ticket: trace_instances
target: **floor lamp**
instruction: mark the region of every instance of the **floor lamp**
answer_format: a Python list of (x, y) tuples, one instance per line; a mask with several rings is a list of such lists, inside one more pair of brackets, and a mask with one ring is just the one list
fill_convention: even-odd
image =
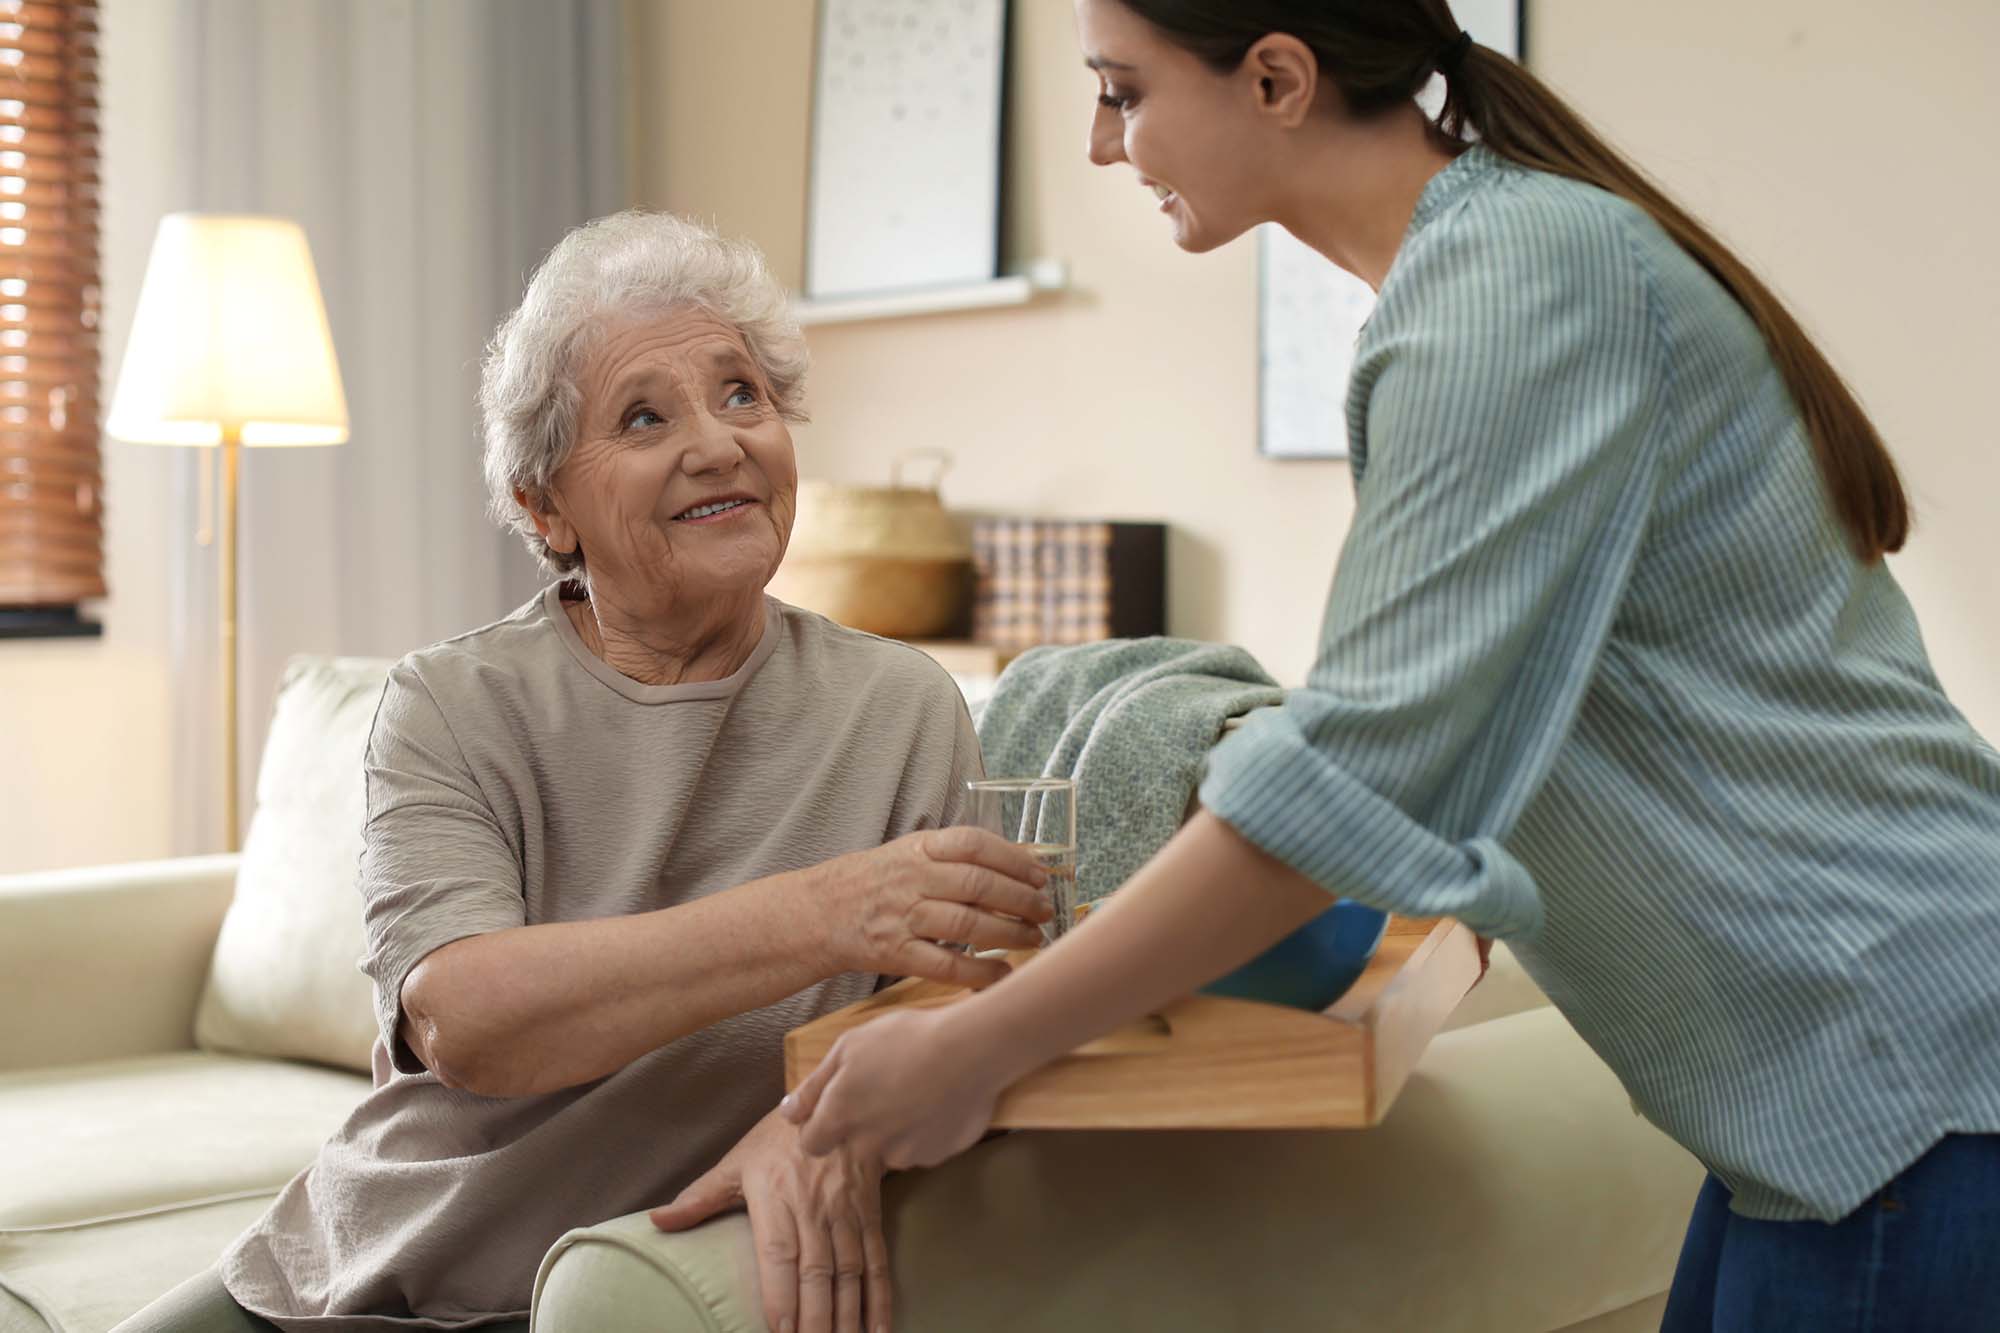
[(348, 415), (333, 345), (306, 237), (298, 224), (280, 218), (182, 213), (165, 216), (159, 223), (106, 425), (106, 435), (126, 442), (220, 448), (222, 490), (218, 525), (225, 844), (232, 851), (238, 846), (237, 677), (237, 486), (241, 447), (334, 445), (348, 439)]

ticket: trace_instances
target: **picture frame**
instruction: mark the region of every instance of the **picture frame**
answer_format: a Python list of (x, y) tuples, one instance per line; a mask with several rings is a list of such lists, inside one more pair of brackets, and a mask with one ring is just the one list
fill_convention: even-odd
[[(1346, 400), (1355, 346), (1374, 305), (1375, 295), (1362, 280), (1339, 268), (1275, 223), (1258, 228), (1258, 453), (1274, 460), (1344, 460), (1349, 456)], [(1525, 0), (1457, 0), (1453, 12), (1476, 40), (1519, 61), (1527, 48)], [(1442, 80), (1434, 80), (1422, 101), (1434, 116), (1443, 99)]]
[(819, 0), (815, 44), (805, 252), (805, 295), (820, 300), (903, 292), (987, 281), (998, 275), (1009, 9), (1008, 0), (962, 0), (943, 6), (928, 0)]

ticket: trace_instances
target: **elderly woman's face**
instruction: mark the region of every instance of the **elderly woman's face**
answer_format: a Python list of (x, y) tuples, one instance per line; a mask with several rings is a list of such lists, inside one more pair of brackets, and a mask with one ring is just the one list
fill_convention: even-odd
[(797, 485), (794, 449), (786, 424), (772, 403), (767, 382), (736, 328), (703, 309), (688, 307), (610, 328), (578, 378), (581, 401), (576, 445), (553, 479), (554, 516), (545, 535), (559, 551), (581, 547), (594, 584), (615, 588), (623, 595), (689, 602), (762, 588), (780, 565), (792, 527)]

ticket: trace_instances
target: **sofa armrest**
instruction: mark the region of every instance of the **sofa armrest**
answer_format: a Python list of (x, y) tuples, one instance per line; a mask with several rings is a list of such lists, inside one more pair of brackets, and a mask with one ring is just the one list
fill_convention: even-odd
[[(896, 1327), (914, 1333), (998, 1333), (1018, 1329), (1139, 1329), (1167, 1333), (1236, 1329), (1557, 1330), (1619, 1312), (1619, 1327), (1633, 1327), (1669, 1287), (1703, 1168), (1631, 1109), (1621, 1084), (1552, 1006), (1542, 1005), (1439, 1035), (1380, 1127), (1349, 1131), (1033, 1131), (1004, 1134), (933, 1170), (894, 1174), (885, 1185), (884, 1214), (894, 1268)], [(660, 1234), (641, 1212), (566, 1234), (542, 1261), (534, 1296), (537, 1333), (764, 1333), (751, 1232), (742, 1214), (729, 1214), (682, 1233)]]
[(0, 1070), (13, 1070), (188, 1049), (192, 1046), (193, 1021), (216, 937), (233, 892), (238, 857), (233, 853), (0, 877)]

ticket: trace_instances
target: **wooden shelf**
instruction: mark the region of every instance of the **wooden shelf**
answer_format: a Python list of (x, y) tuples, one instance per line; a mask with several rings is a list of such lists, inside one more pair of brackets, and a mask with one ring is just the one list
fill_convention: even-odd
[[(1367, 1127), (1380, 1124), (1427, 1045), (1482, 973), (1473, 931), (1454, 921), (1391, 923), (1368, 969), (1343, 998), (1323, 1014), (1201, 994), (1187, 997), (1140, 1021), (1096, 1040), (1028, 1076), (1001, 1095), (992, 1124), (999, 1128), (1093, 1129), (1330, 1129)], [(911, 978), (794, 1030), (785, 1038), (786, 1086), (796, 1089), (843, 1032), (899, 1007), (926, 1008), (958, 1001), (964, 990)], [(1077, 929), (1108, 929), (1096, 917), (1116, 921), (1116, 911), (1099, 911)], [(1033, 963), (1034, 952), (1009, 955), (1017, 967)]]
[(1067, 263), (1059, 260), (1042, 259), (1032, 262), (1019, 272), (1004, 277), (977, 283), (815, 300), (794, 294), (790, 310), (801, 325), (809, 326), (1023, 305), (1039, 294), (1061, 291), (1068, 287)]
[(1023, 649), (1009, 648), (981, 642), (953, 640), (908, 640), (908, 644), (930, 656), (949, 672), (971, 676), (998, 676)]

